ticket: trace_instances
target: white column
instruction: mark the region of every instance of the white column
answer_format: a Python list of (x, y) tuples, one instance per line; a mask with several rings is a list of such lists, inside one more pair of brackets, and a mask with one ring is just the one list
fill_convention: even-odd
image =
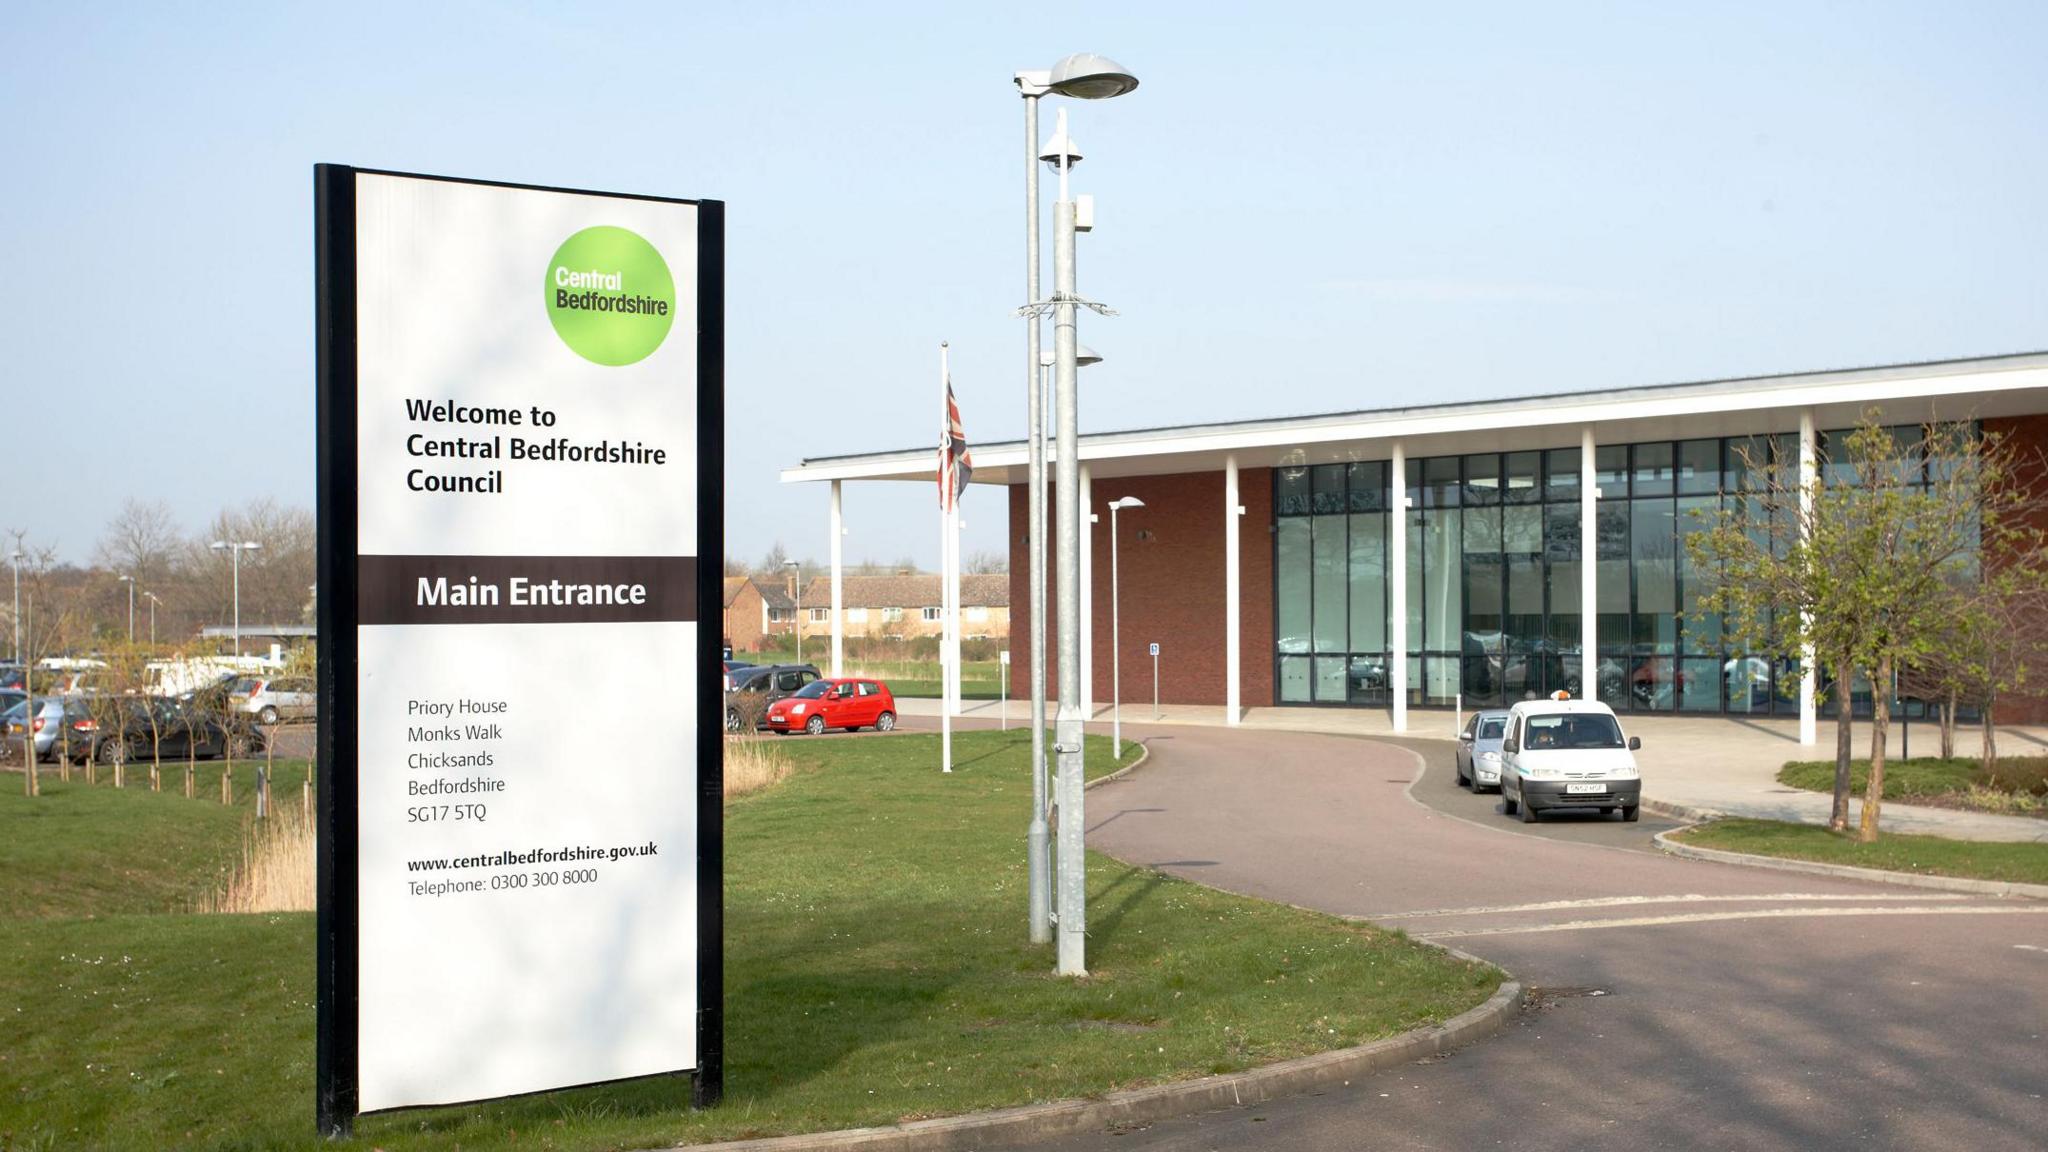
[(830, 497), (830, 675), (835, 678), (842, 677), (843, 635), (843, 539), (842, 481), (831, 481)]
[(1597, 478), (1595, 438), (1592, 427), (1582, 428), (1581, 451), (1581, 585), (1582, 619), (1581, 697), (1590, 700), (1598, 700), (1597, 611)]
[(1235, 454), (1226, 457), (1224, 476), (1226, 596), (1225, 612), (1226, 710), (1226, 726), (1239, 726), (1242, 709), (1241, 692), (1241, 600), (1240, 546), (1241, 516), (1239, 474)]
[(1404, 446), (1397, 441), (1393, 446), (1390, 466), (1389, 557), (1389, 681), (1391, 686), (1393, 730), (1397, 733), (1407, 732), (1408, 708), (1408, 597), (1407, 578), (1408, 502)]
[[(1812, 516), (1817, 479), (1816, 431), (1811, 409), (1800, 412), (1799, 453), (1800, 515), (1803, 533)], [(1801, 652), (1801, 674), (1799, 690), (1799, 731), (1801, 744), (1810, 746), (1818, 743), (1818, 717), (1815, 697), (1817, 676), (1815, 653), (1810, 645)], [(1803, 615), (1809, 622), (1811, 616)]]
[(1091, 471), (1085, 462), (1079, 465), (1079, 494), (1081, 523), (1079, 624), (1081, 631), (1080, 662), (1080, 696), (1084, 721), (1094, 719), (1093, 676), (1092, 546), (1097, 514), (1093, 510)]

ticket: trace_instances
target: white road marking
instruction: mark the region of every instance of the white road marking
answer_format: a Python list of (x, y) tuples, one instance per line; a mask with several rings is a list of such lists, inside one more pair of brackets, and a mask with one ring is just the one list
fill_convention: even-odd
[(1942, 905), (1925, 907), (1793, 908), (1598, 920), (1584, 920), (1547, 924), (1493, 928), (1455, 929), (1415, 934), (1419, 939), (1437, 940), (1453, 938), (1555, 932), (1773, 918), (1807, 918), (1890, 915), (1993, 914), (2048, 914), (2048, 907)]
[[(1509, 906), (1479, 906), (1368, 914), (1354, 919), (1386, 920), (1511, 913), (1669, 903), (1784, 901), (1845, 901), (1868, 902), (1897, 901), (1924, 901), (1931, 898), (1927, 893), (1905, 894), (1840, 894), (1777, 893), (1750, 895), (1722, 895), (1684, 894), (1653, 896), (1626, 896), (1553, 901)], [(1971, 895), (1958, 895), (1957, 900), (1979, 899)]]
[(2048, 952), (2048, 950), (2038, 946), (2027, 944), (2016, 944), (2013, 948), (2024, 950), (2039, 952)]

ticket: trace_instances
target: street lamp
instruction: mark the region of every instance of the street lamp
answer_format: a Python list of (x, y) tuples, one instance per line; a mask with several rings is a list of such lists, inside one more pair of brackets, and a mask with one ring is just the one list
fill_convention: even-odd
[(783, 566), (792, 570), (792, 585), (795, 607), (796, 663), (802, 664), (802, 639), (803, 615), (801, 597), (801, 569), (798, 561), (786, 560)]
[[(1045, 460), (1043, 423), (1045, 404), (1041, 375), (1040, 274), (1040, 209), (1037, 162), (1039, 157), (1038, 101), (1048, 93), (1089, 100), (1119, 96), (1134, 89), (1139, 82), (1128, 70), (1103, 56), (1080, 52), (1061, 59), (1052, 69), (1019, 71), (1013, 77), (1025, 104), (1026, 169), (1027, 407), (1031, 631), (1033, 806), (1027, 838), (1027, 866), (1029, 874), (1029, 939), (1040, 944), (1051, 938), (1051, 909), (1046, 790), (1043, 785), (1046, 710), (1045, 633), (1046, 576), (1044, 550), (1046, 519), (1044, 488)], [(1078, 831), (1075, 837), (1076, 860), (1080, 852)], [(1070, 971), (1063, 957), (1059, 971)], [(1078, 907), (1075, 932), (1080, 932)]]
[(210, 548), (216, 551), (227, 551), (231, 553), (233, 572), (233, 635), (236, 657), (241, 656), (239, 624), (239, 557), (245, 551), (258, 550), (262, 546), (257, 542), (240, 542), (216, 541), (211, 543)]
[(150, 644), (153, 649), (156, 643), (156, 609), (161, 600), (152, 592), (143, 592), (144, 597), (150, 602)]
[(120, 575), (118, 579), (128, 585), (128, 642), (132, 646), (134, 639), (135, 583), (133, 576), (128, 574)]
[(1127, 496), (1110, 502), (1108, 506), (1111, 516), (1112, 593), (1113, 736), (1114, 758), (1120, 761), (1122, 756), (1120, 722), (1120, 629), (1117, 512), (1122, 508), (1145, 508), (1144, 502), (1137, 497)]

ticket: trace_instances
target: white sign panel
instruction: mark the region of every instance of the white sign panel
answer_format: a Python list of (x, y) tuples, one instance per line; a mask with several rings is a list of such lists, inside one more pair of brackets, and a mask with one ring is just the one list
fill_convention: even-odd
[[(323, 1056), (345, 1080), (352, 1046), (355, 1112), (474, 1100), (700, 1067), (700, 696), (718, 691), (706, 680), (698, 558), (720, 549), (701, 524), (700, 212), (717, 206), (340, 170), (353, 182), (353, 411), (330, 411), (323, 346), (323, 423), (352, 424), (353, 460), (322, 463), (353, 474), (353, 669), (338, 668), (337, 805), (352, 806), (353, 844), (338, 843), (329, 862), (354, 860), (354, 1043), (329, 1033), (323, 1006)], [(348, 841), (351, 813), (323, 811), (323, 833)]]

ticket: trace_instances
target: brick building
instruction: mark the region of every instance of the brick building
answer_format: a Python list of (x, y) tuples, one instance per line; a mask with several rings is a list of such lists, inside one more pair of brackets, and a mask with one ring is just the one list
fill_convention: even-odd
[[(1792, 468), (1819, 461), (1867, 411), (1892, 424), (1971, 420), (2029, 453), (2037, 469), (2048, 450), (2048, 353), (1083, 435), (1081, 501), (1092, 512), (1083, 555), (1083, 688), (1092, 703), (1109, 697), (1109, 500), (1130, 496), (1145, 502), (1117, 519), (1125, 695), (1149, 695), (1149, 644), (1161, 644), (1159, 698), (1167, 703), (1221, 706), (1232, 724), (1249, 705), (1387, 708), (1400, 731), (1411, 707), (1499, 704), (1560, 689), (1595, 692), (1622, 712), (1795, 716), (1808, 743), (1825, 713), (1799, 663), (1728, 649), (1684, 624), (1700, 584), (1682, 545), (1705, 512), (1745, 490), (1744, 453)], [(975, 482), (1009, 486), (1011, 621), (1022, 637), (1029, 627), (1025, 444), (976, 445)], [(931, 450), (810, 459), (783, 472), (784, 482), (830, 482), (857, 480), (932, 480)], [(1996, 710), (2003, 723), (2048, 721), (2048, 702), (2010, 696)]]
[(759, 651), (765, 637), (792, 634), (795, 629), (796, 613), (793, 599), (785, 587), (778, 587), (776, 581), (761, 581), (751, 576), (728, 576), (723, 579), (723, 635), (725, 643), (737, 652)]
[[(941, 578), (937, 575), (910, 573), (890, 575), (843, 575), (841, 579), (842, 635), (846, 637), (919, 637), (940, 635)], [(963, 574), (961, 578), (961, 636), (969, 639), (985, 637), (1002, 638), (1009, 635), (1011, 592), (1009, 577), (1004, 575)], [(830, 577), (815, 577), (805, 585), (803, 599), (806, 636), (828, 635), (833, 621)]]

